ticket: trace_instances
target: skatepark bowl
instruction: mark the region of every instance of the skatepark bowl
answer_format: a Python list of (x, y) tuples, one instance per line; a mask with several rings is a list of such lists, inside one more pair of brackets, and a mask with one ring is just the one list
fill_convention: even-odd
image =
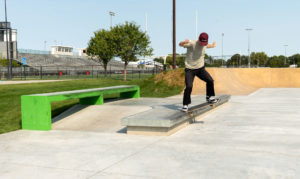
[[(215, 81), (217, 95), (226, 94), (231, 95), (229, 102), (204, 115), (197, 121), (168, 136), (140, 135), (127, 135), (126, 130), (120, 121), (124, 118), (155, 109), (150, 115), (154, 118), (162, 114), (164, 110), (177, 110), (181, 107), (182, 95), (165, 98), (144, 98), (108, 101), (101, 105), (93, 105), (89, 106), (77, 105), (53, 119), (52, 130), (48, 131), (42, 131), (20, 130), (0, 135), (0, 178), (181, 178), (275, 178), (300, 178), (300, 87), (300, 69), (270, 69), (266, 68), (248, 69), (224, 69), (208, 68)], [(205, 102), (205, 84), (199, 80), (195, 80), (192, 98), (192, 106)]]

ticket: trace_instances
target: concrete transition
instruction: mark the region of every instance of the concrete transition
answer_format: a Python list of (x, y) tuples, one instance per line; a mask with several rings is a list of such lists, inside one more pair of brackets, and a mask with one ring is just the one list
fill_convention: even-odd
[[(247, 95), (261, 88), (300, 88), (300, 68), (207, 68), (207, 70), (215, 80), (215, 89), (217, 94), (243, 95)], [(194, 88), (192, 94), (197, 95), (201, 94), (205, 94), (205, 83), (195, 77)]]

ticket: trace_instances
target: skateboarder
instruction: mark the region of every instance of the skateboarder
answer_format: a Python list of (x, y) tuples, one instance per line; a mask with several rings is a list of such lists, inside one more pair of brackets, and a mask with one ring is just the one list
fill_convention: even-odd
[(192, 40), (186, 39), (186, 40), (179, 43), (179, 47), (180, 46), (188, 49), (187, 50), (185, 65), (185, 83), (186, 87), (184, 91), (183, 104), (182, 112), (183, 111), (188, 111), (188, 106), (191, 102), (191, 94), (193, 86), (194, 77), (196, 76), (202, 80), (206, 82), (206, 98), (207, 102), (212, 103), (216, 103), (217, 99), (215, 98), (214, 83), (213, 79), (212, 78), (209, 73), (205, 70), (205, 61), (204, 63), (205, 52), (206, 48), (212, 48), (216, 47), (216, 42), (213, 42), (213, 44), (208, 44), (208, 34), (206, 33), (201, 33), (198, 40)]

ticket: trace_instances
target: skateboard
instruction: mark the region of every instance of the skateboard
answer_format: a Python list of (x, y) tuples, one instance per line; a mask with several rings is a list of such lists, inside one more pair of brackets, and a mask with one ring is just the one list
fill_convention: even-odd
[(211, 103), (207, 102), (196, 106), (191, 107), (188, 111), (182, 111), (181, 109), (181, 111), (186, 113), (189, 114), (190, 117), (192, 117), (192, 123), (196, 122), (195, 121), (194, 115), (194, 111), (199, 110), (199, 108), (209, 105), (211, 108), (215, 108), (216, 104), (218, 104), (221, 100), (220, 98), (216, 98), (217, 101), (215, 103)]
[(221, 100), (220, 98), (216, 98), (217, 101), (213, 103), (208, 103), (213, 109), (217, 103), (218, 104)]

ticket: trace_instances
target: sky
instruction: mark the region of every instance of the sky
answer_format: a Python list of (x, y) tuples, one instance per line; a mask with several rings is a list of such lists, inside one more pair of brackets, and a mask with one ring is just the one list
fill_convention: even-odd
[[(155, 56), (164, 56), (172, 53), (172, 0), (25, 0), (7, 0), (8, 21), (11, 22), (12, 28), (17, 29), (18, 33), (18, 48), (40, 50), (49, 50), (52, 45), (59, 45), (72, 46), (74, 49), (87, 47), (88, 42), (96, 30), (110, 28), (110, 18), (109, 11), (116, 12), (112, 20), (113, 25), (120, 24), (124, 24), (126, 21), (133, 22), (140, 26), (141, 30), (145, 31), (146, 27), (146, 13), (148, 21), (147, 20), (148, 33)], [(249, 28), (253, 29), (250, 33), (250, 50), (256, 52), (265, 52), (268, 56), (279, 55), (285, 55), (289, 56), (300, 52), (300, 25), (299, 21), (300, 15), (300, 0), (213, 0), (209, 1), (199, 0), (176, 0), (176, 35), (177, 53), (185, 53), (186, 49), (179, 47), (178, 43), (186, 39), (196, 39), (196, 11), (198, 11), (198, 34), (206, 31), (209, 35), (209, 43), (217, 41), (217, 47), (213, 49), (208, 49), (207, 54), (214, 56), (221, 56), (223, 46), (223, 55), (232, 55), (236, 53), (248, 55), (248, 32), (244, 29)], [(4, 2), (0, 2), (0, 20), (4, 22)], [(222, 33), (224, 33), (223, 42), (222, 46)]]

